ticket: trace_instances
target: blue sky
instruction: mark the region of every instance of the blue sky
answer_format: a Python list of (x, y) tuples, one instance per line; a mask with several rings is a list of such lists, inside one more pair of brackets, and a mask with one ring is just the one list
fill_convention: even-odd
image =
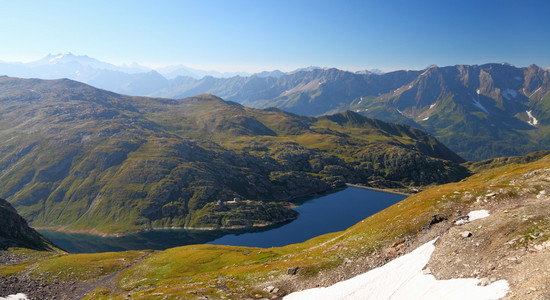
[(137, 62), (148, 66), (159, 66), (180, 64), (205, 69), (215, 69), (221, 71), (254, 71), (280, 69), (285, 71), (308, 66), (334, 67), (350, 70), (379, 68), (385, 71), (400, 69), (422, 69), (430, 65), (480, 64), (490, 62), (508, 62), (517, 66), (526, 66), (533, 63), (545, 67), (550, 67), (550, 1), (472, 1), (468, 0), (406, 1), (336, 1), (266, 0), (128, 1), (77, 0), (67, 1), (3, 1), (0, 13), (0, 61), (28, 61), (37, 60), (49, 54), (70, 52), (117, 64)]

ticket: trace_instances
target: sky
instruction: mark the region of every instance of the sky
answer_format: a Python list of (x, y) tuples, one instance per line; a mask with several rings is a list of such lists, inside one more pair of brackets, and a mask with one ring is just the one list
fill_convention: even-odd
[(67, 53), (85, 55), (114, 64), (137, 63), (152, 67), (183, 65), (206, 70), (255, 72), (276, 69), (288, 71), (307, 66), (334, 67), (347, 70), (379, 69), (386, 71), (401, 69), (423, 69), (433, 64), (440, 66), (497, 62), (506, 62), (520, 67), (536, 64), (542, 67), (550, 67), (550, 1), (466, 0), (400, 1), (388, 0), (375, 1), (299, 0), (163, 0), (159, 1), (121, 0), (77, 0), (65, 1), (19, 0), (15, 1), (3, 1), (0, 13), (0, 61), (31, 61), (40, 59), (48, 54)]

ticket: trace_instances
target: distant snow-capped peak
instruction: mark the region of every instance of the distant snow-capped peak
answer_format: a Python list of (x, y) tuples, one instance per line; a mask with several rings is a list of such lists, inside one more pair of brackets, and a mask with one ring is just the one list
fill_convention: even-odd
[(89, 64), (93, 62), (100, 63), (102, 63), (85, 55), (79, 56), (74, 54), (70, 52), (66, 52), (68, 53), (49, 54), (45, 57), (35, 62), (37, 64), (51, 64), (66, 63), (75, 61), (80, 63), (83, 64)]
[(84, 67), (89, 67), (102, 70), (102, 69), (130, 73), (138, 73), (147, 72), (152, 69), (147, 67), (140, 65), (136, 63), (128, 64), (124, 64), (120, 66), (98, 60), (90, 57), (86, 55), (76, 55), (70, 52), (65, 53), (49, 54), (45, 57), (37, 61), (30, 63), (32, 65), (37, 65), (41, 66), (48, 65), (52, 66), (55, 65), (74, 64), (75, 63), (79, 64)]
[(60, 54), (56, 56), (49, 59), (50, 64), (51, 63), (55, 63), (58, 60), (62, 59), (65, 55), (66, 54)]

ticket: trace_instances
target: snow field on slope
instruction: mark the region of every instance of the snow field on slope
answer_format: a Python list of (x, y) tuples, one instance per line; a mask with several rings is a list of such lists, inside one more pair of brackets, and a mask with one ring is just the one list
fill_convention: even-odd
[[(480, 280), (475, 278), (463, 278), (447, 280), (436, 280), (432, 274), (424, 274), (423, 270), (429, 261), (431, 256), (435, 249), (434, 243), (438, 239), (434, 239), (411, 252), (396, 259), (381, 267), (372, 270), (345, 281), (340, 282), (325, 288), (316, 288), (293, 293), (286, 296), (284, 300), (307, 299), (431, 299), (459, 299), (478, 300), (498, 299), (503, 297), (509, 292), (509, 286), (507, 280), (500, 280), (486, 286), (479, 286)], [(469, 222), (489, 216), (489, 212), (485, 210), (479, 210), (468, 213)]]

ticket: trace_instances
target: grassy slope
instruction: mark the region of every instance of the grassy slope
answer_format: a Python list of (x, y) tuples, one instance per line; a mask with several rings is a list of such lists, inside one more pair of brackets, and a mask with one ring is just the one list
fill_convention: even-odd
[(478, 162), (467, 162), (463, 164), (465, 166), (475, 173), (478, 173), (484, 170), (491, 169), (512, 164), (523, 164), (535, 161), (540, 159), (550, 154), (550, 150), (544, 150), (542, 151), (534, 152), (524, 156), (501, 157), (482, 161)]
[[(352, 259), (363, 257), (403, 239), (415, 236), (426, 229), (435, 214), (441, 214), (453, 219), (458, 211), (466, 212), (472, 209), (478, 199), (483, 199), (486, 206), (495, 205), (502, 201), (513, 201), (519, 197), (528, 197), (537, 195), (541, 189), (548, 189), (548, 182), (532, 182), (528, 186), (521, 181), (540, 170), (550, 169), (550, 155), (525, 165), (512, 164), (486, 170), (463, 181), (435, 187), (412, 196), (393, 206), (362, 221), (345, 231), (324, 235), (299, 244), (267, 249), (256, 248), (204, 245), (186, 246), (153, 253), (143, 260), (119, 273), (118, 289), (114, 290), (100, 289), (89, 295), (89, 299), (125, 297), (131, 292), (132, 298), (148, 298), (166, 296), (188, 298), (197, 298), (197, 293), (201, 295), (238, 297), (242, 295), (264, 294), (261, 283), (284, 278), (288, 267), (300, 266), (300, 279), (314, 276), (321, 270), (329, 270), (341, 264), (344, 257)], [(86, 275), (88, 265), (94, 265), (94, 255), (66, 255), (61, 259), (54, 254), (48, 259), (44, 259), (32, 273), (50, 271), (70, 272), (62, 266), (68, 263), (73, 264), (73, 269), (82, 270), (74, 276), (91, 280), (95, 274)], [(531, 229), (524, 226), (507, 230), (507, 238), (522, 237)], [(135, 252), (103, 254), (106, 264), (110, 256), (118, 258), (128, 255), (131, 259)], [(27, 266), (10, 266), (8, 270), (24, 270)], [(495, 197), (484, 196), (490, 191), (499, 191)], [(550, 233), (547, 227), (543, 235)]]
[[(321, 118), (304, 117), (288, 114), (276, 109), (266, 110), (251, 109), (238, 105), (229, 105), (217, 97), (203, 95), (184, 99), (177, 103), (164, 103), (164, 105), (155, 105), (155, 111), (149, 114), (151, 120), (167, 127), (182, 136), (188, 135), (209, 139), (241, 154), (249, 153), (261, 156), (266, 154), (280, 161), (278, 154), (289, 149), (284, 146), (297, 144), (303, 147), (340, 158), (347, 163), (355, 164), (369, 171), (373, 177), (379, 177), (409, 185), (424, 185), (428, 182), (441, 182), (465, 177), (468, 173), (441, 159), (461, 163), (462, 159), (432, 137), (419, 130), (406, 126), (387, 123), (363, 117), (357, 114), (349, 112)], [(428, 172), (431, 168), (450, 171), (447, 178), (431, 178), (422, 174), (407, 174), (407, 163), (416, 164), (415, 168)], [(148, 111), (147, 104), (139, 104), (140, 109)], [(264, 153), (266, 147), (271, 151)]]
[[(214, 96), (206, 95), (177, 100), (121, 96), (68, 80), (48, 81), (5, 78), (0, 78), (0, 170), (0, 193), (34, 226), (73, 230), (93, 230), (97, 232), (121, 232), (160, 227), (195, 227), (250, 226), (242, 218), (230, 219), (223, 211), (211, 219), (212, 203), (237, 197), (258, 202), (244, 213), (255, 218), (252, 223), (267, 223), (274, 220), (260, 214), (261, 201), (282, 202), (320, 192), (327, 192), (348, 182), (387, 187), (407, 188), (412, 185), (427, 185), (459, 180), (469, 173), (456, 163), (462, 160), (431, 137), (418, 130), (376, 121), (350, 113), (321, 118), (300, 117), (277, 110), (257, 110), (226, 102)], [(286, 203), (281, 203), (277, 213), (279, 221), (292, 217)]]

